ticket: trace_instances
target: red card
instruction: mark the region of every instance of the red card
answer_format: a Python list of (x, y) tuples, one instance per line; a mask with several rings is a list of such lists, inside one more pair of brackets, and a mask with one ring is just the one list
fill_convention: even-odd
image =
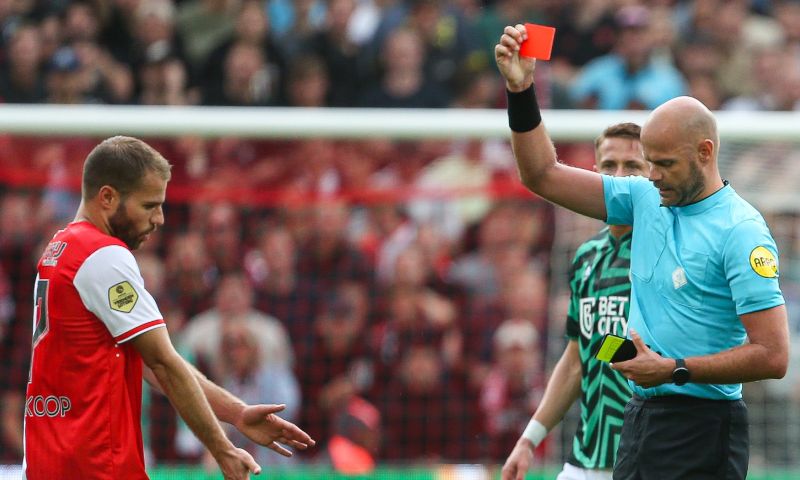
[(555, 32), (555, 28), (536, 24), (526, 23), (527, 39), (521, 44), (519, 53), (521, 56), (530, 57), (542, 60), (550, 60)]

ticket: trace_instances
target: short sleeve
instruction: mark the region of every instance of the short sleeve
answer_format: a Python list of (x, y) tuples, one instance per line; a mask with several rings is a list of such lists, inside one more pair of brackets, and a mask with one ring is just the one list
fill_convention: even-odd
[(761, 221), (753, 219), (743, 222), (735, 226), (729, 235), (724, 247), (723, 254), (724, 270), (736, 308), (737, 315), (768, 309), (785, 303), (778, 284), (779, 270), (777, 247), (766, 225)]
[(603, 182), (604, 198), (606, 207), (607, 215), (606, 223), (612, 225), (633, 225), (634, 221), (634, 199), (642, 195), (645, 188), (652, 188), (649, 181), (646, 178), (634, 176), (624, 177), (614, 177), (606, 175), (602, 175)]
[(117, 343), (122, 343), (152, 329), (164, 326), (163, 318), (154, 300), (144, 287), (144, 283), (134, 257), (128, 249), (116, 244), (98, 249), (86, 259), (76, 273), (73, 282), (86, 308), (103, 322)]

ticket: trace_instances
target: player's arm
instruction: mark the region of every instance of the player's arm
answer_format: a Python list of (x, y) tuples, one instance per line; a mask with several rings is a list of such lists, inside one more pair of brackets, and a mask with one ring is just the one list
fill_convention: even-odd
[[(711, 355), (686, 358), (686, 365), (691, 373), (691, 382), (696, 383), (725, 384), (750, 382), (767, 379), (778, 379), (784, 377), (788, 368), (789, 348), (788, 317), (784, 304), (768, 309), (741, 315), (740, 318), (748, 334), (749, 343)], [(639, 335), (631, 330), (631, 337), (637, 348), (637, 357), (631, 360), (614, 364), (613, 368), (643, 387), (653, 387), (672, 381), (672, 372), (676, 365), (674, 359), (661, 357), (646, 346)]]
[(0, 420), (2, 432), (2, 437), (10, 447), (20, 454), (24, 454), (24, 445), (23, 424), (21, 412), (24, 410), (25, 397), (22, 393), (14, 391), (2, 392), (2, 404), (0, 404)]
[[(529, 131), (512, 131), (511, 142), (522, 183), (531, 191), (552, 202), (582, 214), (602, 220), (606, 219), (606, 213), (601, 176), (597, 173), (564, 165), (558, 162), (555, 148), (542, 123)], [(506, 86), (509, 91), (509, 117), (517, 117), (514, 113), (538, 108), (533, 101), (520, 94), (533, 85), (534, 59), (518, 56), (519, 46), (526, 37), (524, 25), (506, 26), (499, 42), (495, 47), (495, 58), (499, 69), (506, 81)]]
[[(537, 422), (545, 429), (544, 433), (548, 432), (560, 422), (570, 407), (580, 395), (582, 371), (578, 349), (577, 341), (570, 340), (561, 357), (557, 363), (547, 385), (541, 402), (532, 418), (532, 422)], [(530, 467), (535, 446), (533, 442), (523, 435), (518, 441), (508, 458), (502, 470), (502, 480), (521, 480)]]
[[(210, 380), (193, 366), (182, 359), (197, 381), (215, 416), (221, 421), (231, 424), (253, 441), (269, 448), (284, 456), (290, 457), (293, 453), (280, 444), (286, 444), (299, 449), (305, 449), (315, 444), (308, 434), (294, 424), (279, 417), (275, 414), (285, 409), (285, 405), (266, 404), (260, 405), (248, 405), (232, 394)], [(145, 368), (144, 377), (155, 389), (163, 393), (163, 389), (155, 375), (149, 368)]]
[(141, 355), (144, 362), (152, 372), (160, 387), (189, 427), (207, 448), (217, 461), (226, 478), (247, 478), (249, 472), (260, 473), (260, 468), (249, 454), (243, 450), (236, 448), (226, 437), (221, 426), (215, 417), (195, 375), (188, 365), (174, 349), (165, 328), (156, 328), (141, 334), (130, 341)]
[(577, 342), (576, 340), (569, 340), (568, 344), (556, 365), (546, 387), (543, 398), (532, 419), (539, 421), (549, 431), (559, 423), (571, 406), (580, 396), (582, 371)]

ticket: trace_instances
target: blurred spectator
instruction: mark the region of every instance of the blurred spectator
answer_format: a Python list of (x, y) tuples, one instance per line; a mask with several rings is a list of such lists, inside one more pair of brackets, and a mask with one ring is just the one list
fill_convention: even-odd
[(775, 19), (780, 25), (780, 29), (784, 36), (785, 44), (796, 51), (800, 46), (800, 2), (793, 0), (770, 0), (773, 7), (773, 15)]
[[(94, 4), (87, 1), (74, 1), (67, 4), (64, 14), (62, 40), (66, 46), (72, 47), (79, 60), (82, 73), (83, 93), (88, 95), (88, 103), (126, 103), (131, 100), (133, 92), (133, 80), (130, 68), (113, 57), (106, 46), (99, 42), (100, 32), (107, 13), (101, 4)], [(59, 51), (54, 53), (53, 62), (57, 61)]]
[(226, 202), (218, 202), (210, 205), (204, 218), (203, 229), (207, 249), (217, 270), (221, 273), (239, 271), (242, 267), (243, 247), (242, 243), (243, 231), (243, 224), (240, 210), (230, 203)]
[[(411, 201), (408, 208), (410, 216), (418, 223), (432, 223), (440, 226), (443, 233), (450, 239), (455, 239), (461, 236), (467, 225), (475, 223), (486, 215), (491, 207), (491, 199), (483, 192), (492, 180), (492, 171), (483, 158), (483, 143), (479, 140), (469, 140), (455, 143), (451, 151), (445, 156), (436, 159), (425, 167), (420, 173), (415, 183), (420, 192), (420, 199)], [(431, 196), (425, 199), (426, 194)]]
[[(219, 365), (214, 369), (222, 375), (217, 379), (220, 385), (248, 404), (269, 403), (286, 405), (280, 416), (290, 422), (295, 422), (299, 414), (301, 404), (300, 391), (297, 381), (290, 367), (285, 363), (275, 363), (271, 355), (264, 355), (261, 351), (271, 347), (260, 342), (262, 336), (250, 323), (236, 320), (224, 324), (218, 341)], [(293, 458), (287, 458), (254, 443), (233, 428), (227, 428), (227, 432), (232, 442), (240, 448), (247, 450), (262, 467), (283, 466), (293, 463)]]
[(697, 99), (701, 102), (708, 108), (713, 111), (723, 108), (723, 99), (720, 92), (715, 78), (709, 75), (697, 74), (692, 76), (687, 77), (688, 86), (688, 90), (687, 94)]
[(309, 138), (296, 143), (294, 151), (290, 153), (292, 174), (288, 187), (295, 191), (299, 195), (297, 199), (300, 202), (307, 202), (311, 199), (330, 197), (340, 191), (340, 181), (339, 174), (335, 167), (334, 160), (337, 156), (337, 149), (338, 145), (330, 140), (322, 138)]
[(750, 2), (743, 0), (724, 1), (720, 0), (696, 0), (692, 2), (680, 2), (675, 7), (675, 23), (679, 33), (678, 37), (684, 39), (706, 38), (714, 42), (719, 53), (719, 67), (715, 71), (723, 98), (740, 95), (752, 94), (753, 84), (747, 69), (752, 57), (751, 48), (762, 48), (767, 45), (777, 45), (781, 40), (782, 34), (775, 21), (764, 16), (751, 14), (748, 10)]
[(351, 398), (345, 409), (339, 412), (331, 419), (333, 435), (327, 445), (322, 446), (322, 454), (315, 460), (318, 464), (331, 466), (337, 472), (344, 475), (365, 475), (371, 473), (376, 468), (376, 458), (380, 448), (381, 438), (380, 412), (376, 407), (361, 397), (356, 396)]
[(355, 7), (355, 0), (332, 0), (328, 3), (327, 16), (324, 26), (311, 36), (307, 44), (308, 51), (320, 57), (324, 61), (329, 80), (328, 97), (327, 105), (335, 107), (351, 107), (356, 105), (359, 95), (366, 85), (368, 67), (366, 56), (359, 45), (352, 41), (348, 34), (348, 26)]
[(699, 75), (712, 76), (716, 79), (719, 74), (720, 69), (723, 59), (723, 53), (719, 45), (708, 36), (698, 35), (684, 40), (677, 46), (676, 57), (677, 66), (686, 78), (693, 78)]
[(392, 203), (388, 204), (378, 204), (371, 207), (369, 213), (373, 237), (368, 241), (372, 244), (367, 248), (374, 252), (377, 280), (382, 283), (391, 283), (394, 278), (396, 261), (399, 255), (415, 241), (417, 234), (417, 224), (409, 218), (403, 206)]
[(137, 70), (139, 90), (136, 102), (141, 105), (187, 105), (193, 102), (187, 91), (188, 81), (188, 74), (182, 61), (170, 51), (165, 43), (156, 43), (147, 49), (144, 60)]
[[(567, 68), (573, 71), (585, 65), (595, 58), (601, 57), (610, 53), (618, 36), (617, 27), (614, 17), (615, 2), (604, 0), (596, 0), (582, 1), (568, 0), (570, 1), (547, 2), (543, 5), (544, 11), (545, 24), (551, 25), (557, 29), (558, 41), (553, 44), (553, 57), (560, 63), (566, 63), (559, 68)], [(633, 4), (643, 2), (627, 2)]]
[[(476, 20), (474, 25), (484, 53), (489, 58), (494, 58), (494, 48), (505, 26), (519, 23), (522, 18), (529, 22), (546, 24), (542, 13), (534, 2), (527, 2), (519, 0), (496, 0), (484, 6), (480, 15)], [(554, 48), (562, 43), (562, 29), (559, 29), (559, 42), (554, 43)]]
[(303, 279), (312, 285), (312, 295), (319, 299), (335, 288), (337, 284), (347, 281), (352, 281), (366, 286), (370, 292), (374, 284), (374, 269), (365, 255), (353, 246), (348, 235), (349, 210), (344, 202), (329, 201), (315, 205), (312, 220), (313, 230), (310, 238), (300, 245), (298, 269)]
[(0, 359), (8, 360), (0, 365), (0, 410), (0, 462), (17, 463), (23, 456), (23, 428), (22, 424), (24, 399), (24, 381), (18, 384), (10, 383), (11, 379), (20, 380), (19, 376), (10, 371), (14, 368), (13, 363), (7, 361), (13, 359), (14, 342), (18, 340), (15, 336), (14, 325), (15, 306), (12, 285), (0, 264)]
[(25, 394), (29, 371), (32, 332), (31, 307), (36, 265), (40, 251), (39, 242), (54, 232), (39, 233), (36, 222), (31, 220), (30, 213), (37, 210), (37, 201), (31, 194), (12, 191), (4, 192), (0, 200), (0, 266), (6, 276), (0, 276), (0, 283), (4, 283), (8, 288), (2, 296), (4, 334), (0, 343), (0, 408), (0, 456), (3, 460), (18, 463), (22, 458), (22, 440)]
[(46, 90), (42, 72), (42, 43), (39, 29), (33, 24), (23, 24), (16, 28), (8, 43), (0, 70), (0, 100), (4, 103), (36, 103), (43, 102), (46, 98)]
[[(286, 53), (294, 53), (298, 46), (294, 40), (300, 39), (301, 41), (310, 37), (323, 24), (326, 14), (326, 7), (325, 2), (318, 0), (267, 0), (267, 9), (270, 20), (271, 28), (277, 37), (283, 38), (283, 45), (290, 50)], [(289, 37), (293, 41), (286, 41)]]
[(169, 295), (183, 310), (190, 317), (195, 315), (206, 309), (211, 308), (213, 296), (213, 290), (217, 280), (217, 273), (205, 245), (202, 235), (196, 232), (189, 232), (176, 235), (170, 244), (166, 260)]
[(519, 221), (520, 209), (515, 203), (500, 203), (487, 213), (478, 225), (477, 236), (477, 249), (460, 256), (450, 267), (446, 280), (465, 288), (473, 300), (478, 302), (490, 300), (498, 295), (502, 286), (503, 274), (515, 268), (532, 268), (538, 266), (529, 249), (533, 246), (525, 243), (530, 232), (526, 231), (525, 224)]
[(440, 0), (410, 0), (405, 27), (418, 32), (425, 45), (425, 75), (442, 89), (449, 92), (454, 86), (453, 79), (460, 69), (477, 70), (487, 65), (490, 58), (494, 58), (481, 49), (476, 33), (466, 21), (459, 10), (451, 7), (448, 2)]
[(234, 322), (243, 322), (254, 334), (259, 347), (260, 359), (267, 364), (289, 366), (292, 362), (292, 350), (287, 333), (278, 320), (252, 308), (253, 292), (245, 276), (240, 273), (229, 273), (222, 277), (216, 292), (214, 308), (191, 318), (179, 336), (179, 343), (197, 356), (199, 362), (203, 362), (210, 367), (214, 378), (221, 378), (222, 372), (218, 371), (222, 364), (217, 342), (225, 330), (227, 324)]
[(726, 110), (767, 111), (791, 111), (800, 108), (800, 59), (791, 53), (786, 51), (769, 48), (758, 50), (756, 55), (752, 57), (753, 78), (757, 86), (754, 95), (744, 95), (732, 98), (723, 104), (722, 108)]
[(397, 285), (388, 290), (385, 301), (384, 319), (376, 325), (371, 333), (371, 345), (380, 361), (380, 381), (383, 386), (391, 377), (406, 352), (414, 346), (424, 344), (436, 349), (445, 369), (454, 371), (460, 367), (464, 340), (457, 318), (459, 312), (451, 300), (423, 287), (406, 285)]
[(239, 0), (187, 0), (179, 4), (176, 21), (177, 31), (186, 49), (186, 59), (192, 73), (199, 72), (207, 60), (210, 53), (232, 35), (235, 29), (236, 16), (238, 11)]
[(454, 77), (453, 82), (453, 100), (450, 106), (454, 108), (497, 108), (501, 104), (504, 87), (500, 81), (496, 73), (491, 69), (483, 67), (484, 68), (463, 68), (458, 71)]
[(199, 96), (196, 89), (188, 90), (192, 73), (184, 62), (185, 55), (182, 40), (176, 35), (175, 16), (175, 6), (168, 0), (139, 0), (138, 5), (130, 14), (131, 18), (125, 20), (124, 25), (129, 25), (131, 38), (124, 55), (137, 73), (137, 88), (139, 103), (175, 105), (199, 103)]
[(492, 339), (502, 322), (508, 319), (527, 322), (539, 333), (537, 349), (544, 355), (547, 349), (548, 313), (548, 287), (547, 278), (538, 271), (519, 269), (503, 281), (502, 293), (498, 299), (484, 303), (476, 302), (468, 313), (463, 329), (466, 340), (465, 350), (470, 377), (474, 384), (481, 384), (491, 365), (494, 347)]
[[(278, 43), (271, 33), (269, 20), (261, 2), (256, 0), (244, 0), (241, 5), (236, 16), (235, 29), (230, 37), (210, 53), (202, 68), (198, 79), (203, 90), (207, 92), (218, 92), (223, 90), (226, 77), (226, 59), (233, 48), (238, 44), (247, 44), (258, 49), (263, 54), (264, 70), (270, 77), (268, 85), (275, 90), (270, 96), (276, 96), (279, 89), (283, 88), (282, 76), (286, 67), (285, 61), (279, 48)], [(295, 62), (300, 65), (305, 62)]]
[(328, 100), (331, 80), (324, 62), (318, 57), (310, 55), (301, 62), (295, 62), (289, 65), (286, 75), (286, 90), (284, 102), (286, 106), (299, 107), (324, 107), (329, 106)]
[[(370, 176), (371, 187), (375, 189), (393, 189), (400, 194), (406, 193), (405, 189), (413, 185), (424, 166), (428, 162), (438, 154), (438, 148), (432, 145), (431, 141), (421, 140), (417, 141), (397, 141), (383, 145), (382, 159), (379, 163), (380, 168)], [(403, 162), (396, 162), (397, 158), (402, 158)]]
[(304, 339), (309, 336), (312, 329), (315, 303), (309, 292), (309, 285), (300, 278), (297, 269), (298, 258), (296, 243), (289, 230), (282, 226), (268, 226), (260, 235), (254, 248), (245, 255), (245, 267), (254, 286), (254, 293), (256, 308), (281, 320), (287, 329), (295, 348)]
[(435, 83), (426, 74), (424, 69), (427, 53), (421, 35), (410, 28), (398, 28), (387, 37), (383, 45), (382, 58), (382, 72), (379, 84), (367, 89), (363, 94), (359, 102), (361, 107), (406, 108), (424, 108), (445, 107), (449, 102), (449, 94)]
[(653, 44), (649, 29), (651, 12), (646, 6), (626, 6), (616, 13), (615, 20), (619, 33), (612, 53), (597, 58), (588, 63), (578, 75), (571, 87), (571, 95), (576, 105), (582, 108), (617, 109), (651, 109), (672, 98), (685, 93), (685, 82), (681, 75), (672, 64), (656, 60), (653, 56)]
[[(135, 61), (136, 56), (134, 48), (137, 24), (137, 11), (141, 5), (155, 2), (163, 3), (157, 0), (115, 0), (107, 3), (107, 15), (98, 34), (98, 39), (118, 61), (130, 65)], [(164, 4), (172, 6), (171, 2), (165, 1)]]
[(13, 290), (8, 277), (3, 269), (2, 264), (0, 264), (0, 348), (4, 347), (10, 338), (10, 329), (13, 317), (15, 314), (15, 304), (13, 296)]
[(87, 84), (87, 73), (74, 49), (70, 47), (63, 47), (56, 51), (48, 65), (47, 80), (48, 102), (58, 104), (77, 104), (102, 103), (101, 99), (92, 95)]
[(224, 63), (224, 74), (220, 85), (207, 85), (203, 93), (203, 104), (213, 106), (264, 106), (277, 102), (279, 83), (279, 78), (274, 66), (266, 63), (264, 51), (262, 46), (239, 41), (228, 50)]
[[(544, 391), (544, 353), (540, 348), (542, 343), (535, 327), (529, 321), (512, 319), (503, 322), (493, 335), (494, 363), (483, 384), (481, 394), (482, 417), (486, 421), (488, 456), (494, 461), (502, 463), (515, 445), (527, 421), (535, 411)], [(541, 456), (543, 448), (538, 451)]]
[(373, 389), (374, 371), (372, 356), (365, 343), (364, 320), (358, 314), (357, 306), (337, 288), (332, 288), (327, 294), (321, 309), (315, 320), (312, 333), (312, 340), (298, 351), (295, 371), (302, 388), (303, 407), (299, 425), (320, 443), (327, 443), (332, 437), (330, 419), (345, 409), (354, 395), (368, 394)]
[(405, 351), (389, 385), (381, 397), (381, 410), (383, 414), (385, 435), (383, 445), (382, 458), (391, 461), (437, 462), (470, 462), (479, 458), (479, 441), (475, 441), (479, 431), (476, 395), (466, 387), (466, 382), (459, 375), (446, 371), (437, 348), (433, 346), (423, 344), (414, 346)]

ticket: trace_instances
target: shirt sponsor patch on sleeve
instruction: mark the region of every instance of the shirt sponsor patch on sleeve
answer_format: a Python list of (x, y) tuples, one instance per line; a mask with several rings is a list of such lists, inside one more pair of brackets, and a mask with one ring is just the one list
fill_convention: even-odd
[(139, 296), (131, 284), (127, 281), (123, 281), (110, 287), (108, 292), (109, 306), (113, 310), (125, 313), (130, 313), (138, 300)]
[(776, 258), (770, 250), (762, 246), (758, 246), (751, 251), (749, 260), (751, 267), (759, 276), (767, 278), (776, 278), (778, 275), (778, 266)]

